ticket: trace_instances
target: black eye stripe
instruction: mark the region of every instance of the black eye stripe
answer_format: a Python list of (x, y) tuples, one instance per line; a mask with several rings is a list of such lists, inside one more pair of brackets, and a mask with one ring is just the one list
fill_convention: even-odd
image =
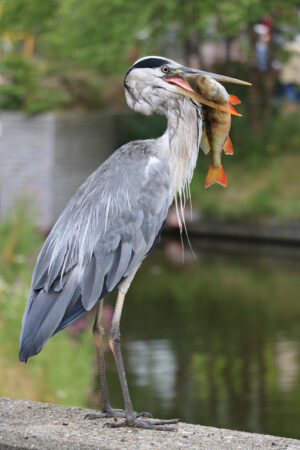
[(160, 67), (166, 64), (168, 64), (168, 60), (161, 58), (147, 58), (145, 59), (140, 61), (135, 64), (131, 67), (129, 71), (130, 71), (137, 68), (155, 68)]

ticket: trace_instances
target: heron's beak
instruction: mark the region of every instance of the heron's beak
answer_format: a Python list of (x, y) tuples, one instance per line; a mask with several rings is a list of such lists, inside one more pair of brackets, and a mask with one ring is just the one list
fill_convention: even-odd
[(246, 85), (250, 85), (252, 84), (238, 79), (203, 71), (185, 67), (173, 70), (171, 74), (164, 77), (165, 81), (177, 85), (177, 92), (194, 100), (215, 109), (217, 109), (230, 114), (234, 114), (239, 115), (233, 108), (229, 110), (229, 107), (222, 105), (206, 99), (192, 88), (183, 77), (185, 76), (192, 77), (197, 77), (201, 75), (205, 75), (210, 77), (219, 81)]
[(186, 67), (182, 67), (179, 69), (177, 69), (172, 73), (177, 75), (183, 77), (181, 76), (197, 77), (201, 75), (204, 75), (212, 78), (221, 82), (227, 82), (237, 84), (247, 85), (251, 85), (251, 83), (245, 81), (230, 77), (213, 73), (200, 70)]

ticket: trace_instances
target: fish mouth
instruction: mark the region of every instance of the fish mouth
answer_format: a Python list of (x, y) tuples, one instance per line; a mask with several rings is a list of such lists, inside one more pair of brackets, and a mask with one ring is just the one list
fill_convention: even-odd
[(203, 71), (190, 68), (182, 67), (182, 68), (174, 70), (171, 74), (164, 77), (164, 80), (169, 83), (176, 85), (176, 89), (178, 93), (192, 99), (193, 100), (217, 110), (225, 112), (229, 114), (240, 115), (237, 111), (228, 104), (223, 105), (209, 100), (205, 98), (200, 94), (193, 89), (183, 77), (186, 76), (191, 77), (195, 77), (199, 76), (203, 74), (219, 81), (228, 82), (238, 84), (250, 85), (250, 83), (237, 79), (225, 76)]

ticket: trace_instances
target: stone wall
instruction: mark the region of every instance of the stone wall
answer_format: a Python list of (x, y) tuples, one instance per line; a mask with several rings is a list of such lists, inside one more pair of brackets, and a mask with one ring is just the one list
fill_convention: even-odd
[(23, 201), (26, 197), (36, 203), (38, 212), (36, 220), (38, 225), (44, 229), (51, 227), (69, 199), (84, 180), (91, 173), (115, 150), (116, 146), (115, 114), (103, 111), (91, 112), (64, 112), (60, 114), (48, 113), (35, 116), (27, 116), (18, 112), (1, 112), (0, 117), (1, 134), (0, 139), (0, 218), (4, 216), (14, 205), (17, 200)]
[(148, 450), (152, 449), (223, 450), (239, 449), (244, 450), (263, 450), (267, 449), (282, 450), (300, 450), (300, 440), (260, 434), (249, 433), (188, 424), (181, 422), (171, 427), (176, 431), (144, 430), (140, 428), (110, 428), (106, 426), (107, 422), (116, 423), (113, 418), (107, 419), (85, 420), (86, 414), (95, 414), (95, 411), (78, 408), (28, 401), (5, 398), (0, 398), (0, 449), (7, 450), (41, 449), (46, 450), (100, 450), (131, 449)]

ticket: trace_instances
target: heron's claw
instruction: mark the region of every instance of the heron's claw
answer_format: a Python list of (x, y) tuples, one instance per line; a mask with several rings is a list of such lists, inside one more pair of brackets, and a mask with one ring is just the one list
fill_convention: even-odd
[(134, 427), (148, 429), (166, 431), (177, 431), (176, 427), (169, 427), (164, 425), (174, 424), (180, 422), (180, 419), (157, 420), (148, 420), (137, 417), (129, 420), (127, 419), (122, 422), (109, 422), (104, 424), (103, 426), (106, 427), (116, 428), (121, 427)]
[[(116, 418), (120, 417), (121, 418), (126, 418), (125, 411), (121, 409), (110, 409), (110, 410), (99, 412), (101, 413), (93, 413), (85, 415), (84, 419), (91, 420), (93, 420), (105, 418)], [(152, 418), (152, 414), (149, 412), (135, 412), (136, 419), (137, 418), (143, 417), (148, 418)]]
[(145, 411), (143, 412), (137, 413), (136, 417), (138, 418), (142, 417), (147, 418), (151, 418), (153, 417), (151, 413), (149, 412)]

